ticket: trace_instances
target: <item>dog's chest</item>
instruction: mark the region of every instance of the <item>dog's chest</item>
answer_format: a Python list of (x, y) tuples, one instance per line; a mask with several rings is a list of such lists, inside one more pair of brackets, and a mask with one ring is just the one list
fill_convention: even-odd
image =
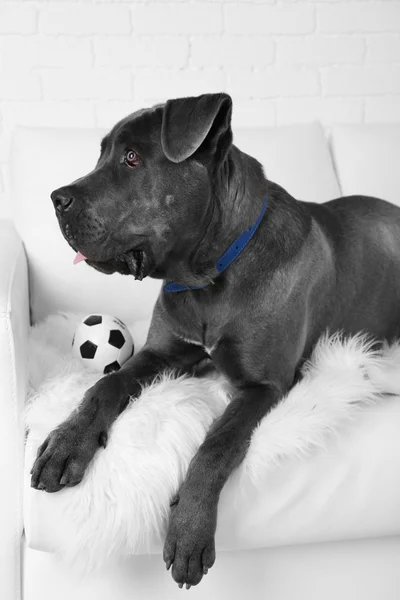
[(188, 342), (203, 347), (206, 351), (210, 355), (221, 337), (229, 318), (227, 305), (222, 302), (210, 302), (202, 298), (194, 298), (182, 291), (179, 298), (167, 298), (165, 305), (167, 309), (168, 319), (171, 327), (176, 335)]
[(214, 344), (210, 346), (205, 345), (202, 343), (198, 341), (192, 339), (184, 338), (186, 337), (181, 337), (184, 341), (190, 344), (191, 344), (197, 345), (203, 348), (207, 353), (210, 357), (212, 353), (216, 346), (217, 342), (214, 342)]

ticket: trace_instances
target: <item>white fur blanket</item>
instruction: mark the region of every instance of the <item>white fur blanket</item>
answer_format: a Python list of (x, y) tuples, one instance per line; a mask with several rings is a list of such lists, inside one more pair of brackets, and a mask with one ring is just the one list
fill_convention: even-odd
[[(131, 553), (151, 539), (163, 539), (169, 512), (169, 502), (183, 480), (189, 463), (205, 436), (211, 424), (223, 411), (229, 401), (229, 388), (220, 375), (205, 379), (183, 377), (175, 380), (168, 374), (144, 390), (140, 398), (130, 404), (113, 425), (107, 448), (98, 451), (81, 485), (58, 492), (68, 496), (68, 518), (74, 521), (77, 533), (69, 545), (58, 549), (69, 558), (78, 557), (90, 568), (120, 553)], [(381, 353), (373, 352), (365, 337), (359, 336), (345, 340), (337, 336), (322, 338), (304, 369), (304, 377), (291, 391), (263, 420), (255, 431), (246, 458), (230, 479), (230, 493), (240, 497), (241, 490), (250, 485), (259, 486), (271, 470), (278, 468), (282, 460), (306, 460), (310, 453), (322, 452), (332, 435), (338, 435), (344, 425), (355, 418), (361, 409), (376, 401), (384, 393), (400, 393), (400, 345), (387, 346)], [(31, 330), (29, 358), (29, 399), (26, 412), (27, 437), (26, 466), (30, 469), (38, 447), (50, 431), (64, 420), (99, 376), (88, 371), (72, 357), (70, 350), (74, 330), (81, 315), (54, 315)], [(137, 349), (143, 345), (148, 324), (138, 323), (129, 327)]]

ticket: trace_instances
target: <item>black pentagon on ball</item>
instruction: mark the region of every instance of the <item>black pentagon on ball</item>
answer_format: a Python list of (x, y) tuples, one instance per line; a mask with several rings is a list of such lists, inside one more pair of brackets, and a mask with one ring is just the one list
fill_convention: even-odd
[(119, 365), (118, 361), (113, 361), (115, 362), (111, 363), (104, 368), (104, 374), (108, 374), (118, 370), (121, 368), (120, 363)]
[(125, 339), (121, 331), (117, 330), (111, 330), (109, 336), (109, 338), (108, 343), (113, 346), (119, 349), (124, 345), (125, 341)]
[(80, 351), (82, 358), (89, 359), (93, 359), (96, 353), (97, 347), (98, 346), (90, 341), (85, 341), (80, 347)]
[(102, 321), (102, 316), (100, 315), (91, 315), (86, 319), (85, 319), (84, 323), (89, 326), (92, 326), (100, 324)]

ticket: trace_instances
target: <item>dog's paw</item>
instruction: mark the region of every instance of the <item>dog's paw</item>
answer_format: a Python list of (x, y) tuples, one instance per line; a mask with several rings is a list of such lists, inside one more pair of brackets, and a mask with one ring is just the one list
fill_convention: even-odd
[(209, 505), (200, 507), (194, 502), (180, 496), (179, 500), (175, 500), (173, 504), (168, 531), (164, 546), (163, 557), (168, 570), (172, 565), (172, 576), (181, 589), (185, 583), (188, 590), (192, 585), (197, 585), (215, 562), (215, 543), (214, 539), (216, 524), (217, 510)]
[(76, 418), (67, 420), (56, 429), (50, 433), (42, 445), (38, 448), (37, 456), (31, 471), (31, 487), (51, 493), (56, 492), (67, 486), (74, 486), (80, 483), (89, 464), (99, 446), (105, 444), (104, 434), (94, 433), (90, 427), (86, 427), (84, 422), (80, 424)]

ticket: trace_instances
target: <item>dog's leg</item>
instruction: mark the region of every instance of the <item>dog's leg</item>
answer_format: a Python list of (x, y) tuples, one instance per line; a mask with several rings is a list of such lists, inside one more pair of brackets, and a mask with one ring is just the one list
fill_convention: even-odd
[(207, 357), (206, 352), (199, 346), (188, 343), (173, 336), (155, 311), (147, 342), (145, 346), (123, 366), (121, 370), (102, 378), (86, 392), (81, 403), (68, 419), (51, 432), (39, 449), (32, 470), (31, 487), (53, 493), (65, 487), (77, 485), (82, 479), (88, 465), (99, 447), (106, 446), (109, 429), (114, 421), (131, 400), (139, 396), (143, 386), (152, 382), (156, 376), (168, 369), (175, 369), (179, 374), (187, 373), (194, 374), (193, 368)]
[[(234, 388), (233, 399), (220, 418), (216, 420), (190, 464), (186, 478), (171, 505), (171, 516), (164, 548), (164, 558), (168, 569), (172, 564), (172, 576), (179, 585), (196, 585), (215, 561), (214, 537), (216, 528), (218, 502), (221, 491), (228, 477), (243, 459), (249, 446), (253, 430), (262, 419), (293, 385), (296, 367), (302, 357), (304, 346), (304, 322), (299, 311), (290, 313), (284, 322), (284, 315), (276, 312), (276, 319), (271, 319), (268, 325), (255, 331), (245, 327), (232, 326), (229, 335), (221, 339), (212, 353), (212, 359), (218, 368), (230, 381)], [(247, 330), (252, 332), (246, 336)]]
[(186, 479), (172, 503), (170, 522), (164, 549), (164, 558), (168, 569), (172, 563), (172, 576), (178, 584), (196, 585), (213, 564), (215, 559), (214, 537), (216, 528), (217, 509), (220, 493), (227, 479), (233, 470), (243, 459), (247, 450), (253, 430), (260, 421), (279, 400), (283, 393), (276, 387), (268, 384), (244, 388), (238, 391), (224, 413), (215, 423), (190, 464)]

